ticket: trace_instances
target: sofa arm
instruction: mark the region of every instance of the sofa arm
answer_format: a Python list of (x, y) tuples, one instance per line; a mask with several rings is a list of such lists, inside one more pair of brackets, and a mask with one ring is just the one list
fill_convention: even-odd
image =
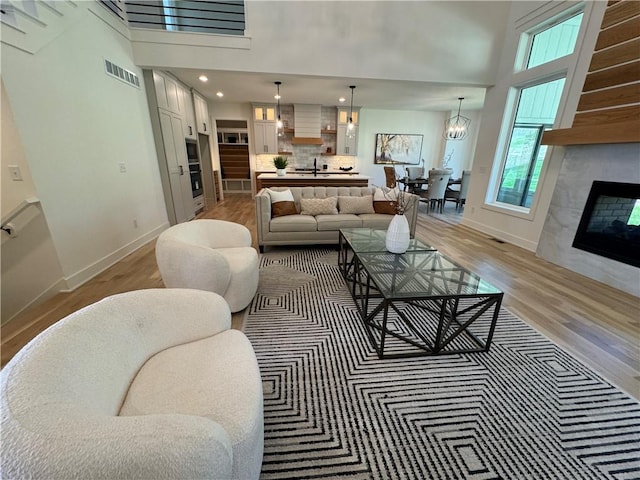
[(271, 198), (264, 188), (255, 195), (256, 221), (258, 241), (258, 245), (263, 245), (264, 238), (269, 231), (269, 225), (271, 218)]

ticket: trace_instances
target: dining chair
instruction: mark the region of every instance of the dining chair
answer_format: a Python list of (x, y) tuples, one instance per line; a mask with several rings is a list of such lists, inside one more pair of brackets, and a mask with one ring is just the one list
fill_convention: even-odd
[(439, 213), (442, 213), (445, 199), (445, 194), (450, 176), (449, 170), (431, 169), (429, 173), (427, 186), (427, 190), (420, 192), (420, 201), (427, 204), (428, 211), (435, 206), (439, 208)]
[(407, 178), (410, 180), (414, 180), (420, 178), (424, 178), (424, 168), (420, 167), (406, 167)]
[(459, 212), (466, 202), (466, 198), (471, 175), (471, 171), (463, 171), (460, 183), (460, 188), (457, 190), (447, 189), (445, 193), (445, 201), (454, 201), (456, 204), (456, 211)]
[(391, 188), (395, 188), (396, 186), (396, 172), (394, 167), (386, 166), (385, 165), (384, 170), (386, 183), (386, 187)]

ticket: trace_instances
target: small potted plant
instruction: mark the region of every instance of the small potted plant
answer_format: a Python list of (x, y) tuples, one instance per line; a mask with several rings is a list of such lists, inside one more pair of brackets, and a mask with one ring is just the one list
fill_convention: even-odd
[(285, 175), (288, 162), (287, 158), (283, 156), (275, 156), (273, 159), (273, 163), (276, 169), (277, 173), (277, 175), (281, 176)]

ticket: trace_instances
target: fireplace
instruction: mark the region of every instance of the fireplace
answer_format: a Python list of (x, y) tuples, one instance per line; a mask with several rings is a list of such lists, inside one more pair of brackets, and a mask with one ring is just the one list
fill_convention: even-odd
[(640, 184), (598, 181), (594, 181), (591, 188), (572, 246), (579, 249), (628, 264), (640, 268)]

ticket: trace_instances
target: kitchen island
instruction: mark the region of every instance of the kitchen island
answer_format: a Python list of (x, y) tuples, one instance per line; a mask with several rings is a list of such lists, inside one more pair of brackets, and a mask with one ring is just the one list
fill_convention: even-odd
[(319, 171), (316, 175), (307, 172), (303, 173), (288, 172), (283, 176), (279, 176), (274, 173), (263, 173), (257, 176), (257, 182), (256, 186), (258, 192), (263, 188), (286, 186), (352, 186), (365, 187), (369, 185), (370, 177), (365, 175), (348, 173), (331, 173), (323, 171)]

